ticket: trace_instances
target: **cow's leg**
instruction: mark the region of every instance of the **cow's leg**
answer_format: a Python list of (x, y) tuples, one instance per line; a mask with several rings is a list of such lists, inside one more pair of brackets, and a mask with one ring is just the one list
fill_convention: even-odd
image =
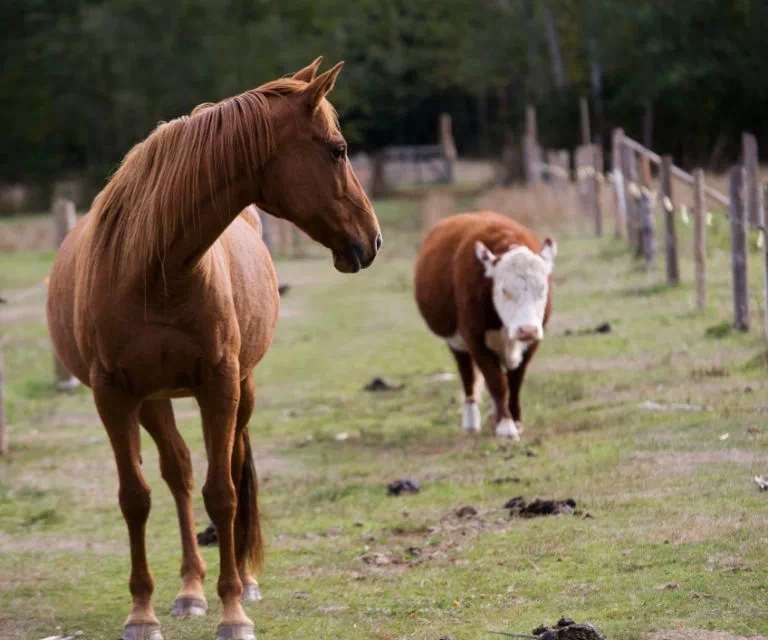
[(485, 380), (486, 385), (494, 405), (496, 421), (495, 433), (498, 438), (511, 438), (517, 442), (521, 438), (511, 414), (509, 406), (509, 391), (507, 379), (502, 370), (498, 357), (484, 345), (477, 345), (472, 354)]
[[(530, 345), (524, 354), (521, 363), (514, 369), (508, 371), (507, 378), (510, 396), (509, 397), (509, 409), (513, 419), (517, 423), (521, 421), (520, 391), (527, 367), (538, 347), (539, 343), (537, 342)], [(518, 427), (522, 426), (518, 424)]]
[(481, 421), (479, 407), (482, 377), (478, 375), (474, 361), (470, 353), (466, 351), (462, 351), (451, 348), (452, 353), (456, 361), (459, 371), (465, 396), (462, 415), (462, 430), (476, 433), (481, 430)]
[(190, 453), (176, 426), (171, 401), (167, 399), (144, 400), (139, 415), (141, 423), (156, 443), (159, 453), (161, 473), (173, 495), (176, 506), (180, 529), (182, 550), (181, 576), (182, 584), (172, 608), (172, 614), (176, 616), (203, 616), (208, 608), (203, 589), (203, 582), (206, 571), (205, 563), (200, 553), (195, 532), (194, 513), (192, 502), (193, 474)]

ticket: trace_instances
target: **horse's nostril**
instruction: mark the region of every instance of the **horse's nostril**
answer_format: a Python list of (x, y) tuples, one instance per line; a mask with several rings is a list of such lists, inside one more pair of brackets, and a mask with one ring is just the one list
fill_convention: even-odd
[(375, 247), (377, 252), (379, 251), (382, 245), (383, 241), (382, 234), (378, 233), (376, 237), (375, 243)]

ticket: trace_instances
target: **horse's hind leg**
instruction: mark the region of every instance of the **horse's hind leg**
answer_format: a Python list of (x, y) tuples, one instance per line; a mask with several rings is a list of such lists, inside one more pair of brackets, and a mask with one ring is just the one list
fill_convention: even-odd
[(194, 514), (192, 505), (193, 473), (189, 451), (176, 427), (171, 401), (167, 399), (147, 400), (142, 404), (139, 416), (141, 423), (156, 443), (159, 453), (161, 474), (173, 495), (176, 505), (180, 528), (182, 551), (181, 575), (182, 585), (172, 607), (172, 614), (178, 616), (198, 616), (206, 614), (207, 606), (203, 586), (206, 568), (200, 553), (195, 532)]
[[(246, 455), (251, 456), (250, 447), (246, 445), (245, 433), (255, 405), (255, 393), (252, 376), (250, 375), (241, 382), (241, 393), (237, 416), (236, 437), (233, 452), (232, 466), (233, 482), (237, 488), (240, 484)], [(245, 551), (245, 545), (237, 541), (238, 535), (242, 535), (236, 523), (236, 558), (240, 577), (243, 584), (242, 600), (255, 602), (262, 599), (258, 582), (249, 568), (249, 559)]]
[(162, 640), (159, 621), (155, 614), (151, 599), (154, 585), (146, 557), (145, 528), (151, 505), (150, 490), (143, 477), (138, 446), (139, 413), (140, 401), (114, 387), (109, 380), (98, 380), (94, 386), (94, 398), (100, 416), (108, 434), (114, 452), (119, 478), (119, 503), (128, 528), (131, 554), (131, 572), (129, 586), (133, 599), (132, 609), (124, 625), (123, 640)]

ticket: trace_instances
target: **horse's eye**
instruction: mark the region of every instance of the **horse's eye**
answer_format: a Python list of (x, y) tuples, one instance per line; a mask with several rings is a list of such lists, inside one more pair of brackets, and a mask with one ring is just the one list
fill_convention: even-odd
[(332, 152), (333, 157), (337, 160), (341, 160), (345, 158), (347, 150), (346, 144), (340, 144), (333, 147)]

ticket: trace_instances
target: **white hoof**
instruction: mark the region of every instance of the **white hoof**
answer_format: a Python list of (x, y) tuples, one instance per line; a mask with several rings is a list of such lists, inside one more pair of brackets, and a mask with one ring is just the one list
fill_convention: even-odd
[(463, 407), (462, 422), (462, 429), (467, 432), (479, 433), (481, 430), (481, 422), (480, 411), (477, 402), (465, 402)]
[(520, 442), (520, 434), (513, 420), (508, 418), (500, 421), (496, 427), (496, 437), (501, 438), (510, 438), (516, 442)]

